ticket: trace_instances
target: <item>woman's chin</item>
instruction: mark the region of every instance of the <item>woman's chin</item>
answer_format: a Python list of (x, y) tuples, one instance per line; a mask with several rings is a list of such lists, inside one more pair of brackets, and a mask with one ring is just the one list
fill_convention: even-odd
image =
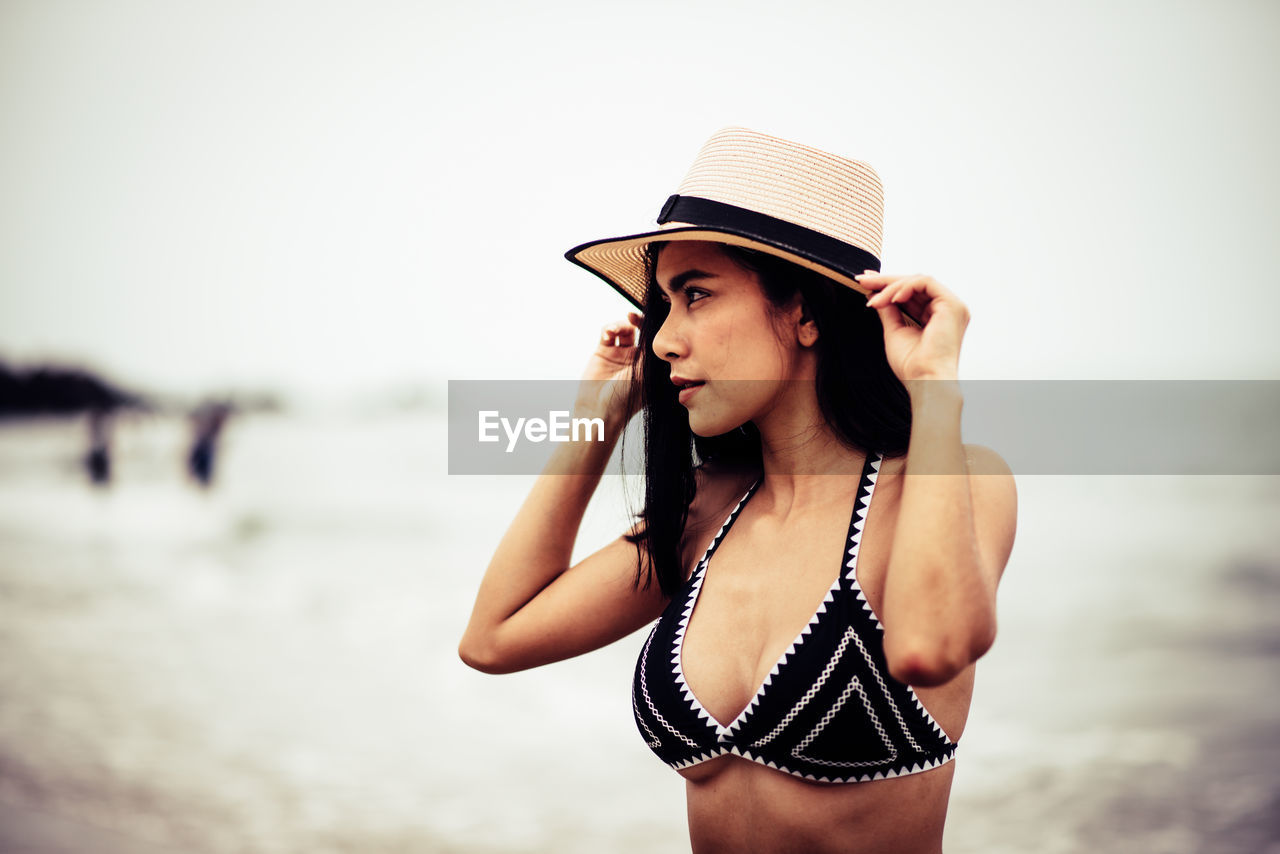
[(689, 426), (692, 433), (701, 438), (711, 438), (723, 435), (736, 429), (740, 422), (731, 422), (724, 419), (700, 418), (690, 411)]

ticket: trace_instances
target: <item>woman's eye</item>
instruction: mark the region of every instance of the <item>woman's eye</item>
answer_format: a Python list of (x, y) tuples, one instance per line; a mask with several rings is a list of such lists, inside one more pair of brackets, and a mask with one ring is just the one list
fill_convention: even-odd
[[(686, 288), (679, 292), (684, 297), (686, 302), (690, 304), (697, 301), (703, 297), (708, 296), (709, 292), (696, 288)], [(664, 293), (659, 297), (662, 303), (669, 305), (672, 303), (672, 298), (668, 295)]]

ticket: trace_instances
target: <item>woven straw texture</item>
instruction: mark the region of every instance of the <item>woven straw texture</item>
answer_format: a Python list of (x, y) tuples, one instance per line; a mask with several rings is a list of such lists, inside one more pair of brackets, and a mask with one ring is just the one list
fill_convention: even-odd
[[(883, 186), (871, 165), (740, 127), (721, 129), (704, 145), (676, 192), (682, 196), (693, 196), (740, 207), (797, 225), (857, 247), (881, 258), (883, 211)], [(760, 249), (820, 271), (864, 293), (854, 280), (811, 260), (751, 239), (680, 222), (667, 222), (653, 232), (598, 242), (581, 249), (574, 258), (602, 275), (643, 306), (647, 282), (644, 267), (644, 247), (655, 240), (713, 240)]]

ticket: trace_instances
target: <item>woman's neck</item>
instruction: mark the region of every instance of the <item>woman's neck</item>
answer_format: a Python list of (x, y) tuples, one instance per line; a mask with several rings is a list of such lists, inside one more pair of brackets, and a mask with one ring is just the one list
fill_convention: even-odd
[(788, 389), (776, 405), (754, 421), (761, 435), (761, 451), (765, 489), (782, 505), (805, 504), (811, 501), (828, 501), (833, 493), (842, 492), (847, 488), (843, 478), (831, 475), (859, 476), (865, 459), (864, 454), (846, 445), (826, 421), (817, 399), (815, 383), (810, 382), (788, 383)]

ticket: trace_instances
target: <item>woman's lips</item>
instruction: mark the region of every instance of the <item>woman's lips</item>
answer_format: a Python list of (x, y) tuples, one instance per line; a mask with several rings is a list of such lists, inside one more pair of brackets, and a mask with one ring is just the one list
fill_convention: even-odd
[(704, 383), (699, 381), (698, 383), (688, 385), (680, 389), (678, 396), (678, 400), (682, 405), (686, 405), (688, 401)]

